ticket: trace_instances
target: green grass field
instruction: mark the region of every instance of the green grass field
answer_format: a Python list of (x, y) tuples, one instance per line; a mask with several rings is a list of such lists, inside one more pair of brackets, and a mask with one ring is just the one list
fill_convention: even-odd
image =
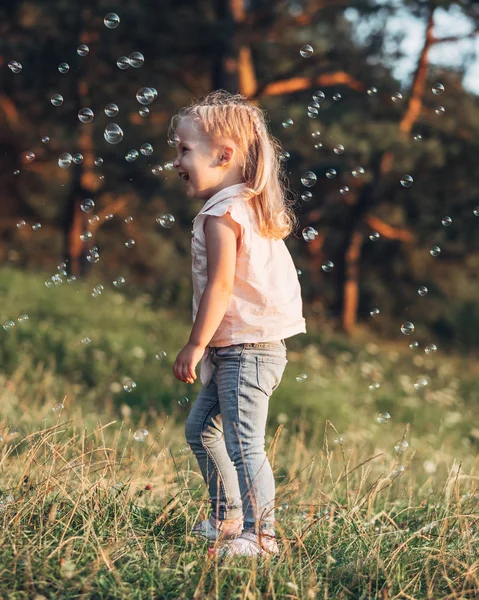
[(235, 598), (362, 599), (470, 599), (479, 597), (478, 461), (479, 433), (479, 364), (471, 358), (439, 352), (430, 356), (408, 347), (414, 336), (387, 343), (360, 333), (353, 340), (308, 326), (308, 333), (287, 340), (289, 361), (281, 385), (271, 397), (266, 446), (276, 479), (276, 527), (281, 555), (273, 558), (209, 559), (207, 549), (213, 543), (190, 537), (192, 526), (209, 515), (208, 493), (195, 458), (185, 440), (184, 423), (201, 385), (199, 377), (192, 387), (176, 380), (171, 367), (189, 336), (192, 316), (154, 308), (154, 299), (125, 287), (120, 290), (106, 284), (102, 294), (92, 298), (93, 281), (44, 286), (47, 276), (3, 269), (0, 273), (0, 398), (0, 598), (76, 598), (191, 599)]

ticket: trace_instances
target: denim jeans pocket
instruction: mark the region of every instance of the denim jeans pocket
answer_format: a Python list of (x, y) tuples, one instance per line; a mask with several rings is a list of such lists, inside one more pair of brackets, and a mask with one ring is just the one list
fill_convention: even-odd
[(257, 381), (258, 386), (268, 398), (272, 394), (280, 384), (288, 360), (285, 358), (261, 357), (256, 357)]

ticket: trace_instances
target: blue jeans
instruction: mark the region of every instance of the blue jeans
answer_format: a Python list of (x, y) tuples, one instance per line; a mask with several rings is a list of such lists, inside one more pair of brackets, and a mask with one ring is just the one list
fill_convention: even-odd
[(222, 347), (211, 348), (213, 372), (209, 386), (203, 386), (192, 408), (185, 425), (186, 439), (196, 457), (205, 482), (208, 487), (213, 516), (219, 520), (244, 518), (244, 531), (274, 533), (275, 528), (274, 517), (275, 485), (273, 472), (264, 447), (269, 398), (280, 383), (287, 363), (285, 341), (281, 340), (270, 342), (244, 343)]

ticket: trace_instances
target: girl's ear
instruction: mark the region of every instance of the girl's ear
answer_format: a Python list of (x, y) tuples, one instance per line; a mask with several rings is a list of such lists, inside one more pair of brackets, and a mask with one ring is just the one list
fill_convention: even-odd
[(232, 160), (234, 156), (234, 150), (231, 146), (227, 146), (222, 149), (222, 150), (219, 157), (219, 161), (222, 166), (226, 166), (227, 164), (231, 164)]

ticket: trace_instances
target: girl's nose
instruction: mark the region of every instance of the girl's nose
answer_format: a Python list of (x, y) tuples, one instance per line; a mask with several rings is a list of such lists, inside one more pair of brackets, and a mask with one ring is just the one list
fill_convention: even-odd
[(173, 164), (174, 168), (178, 168), (180, 163), (179, 164), (179, 160), (177, 157), (173, 162)]

